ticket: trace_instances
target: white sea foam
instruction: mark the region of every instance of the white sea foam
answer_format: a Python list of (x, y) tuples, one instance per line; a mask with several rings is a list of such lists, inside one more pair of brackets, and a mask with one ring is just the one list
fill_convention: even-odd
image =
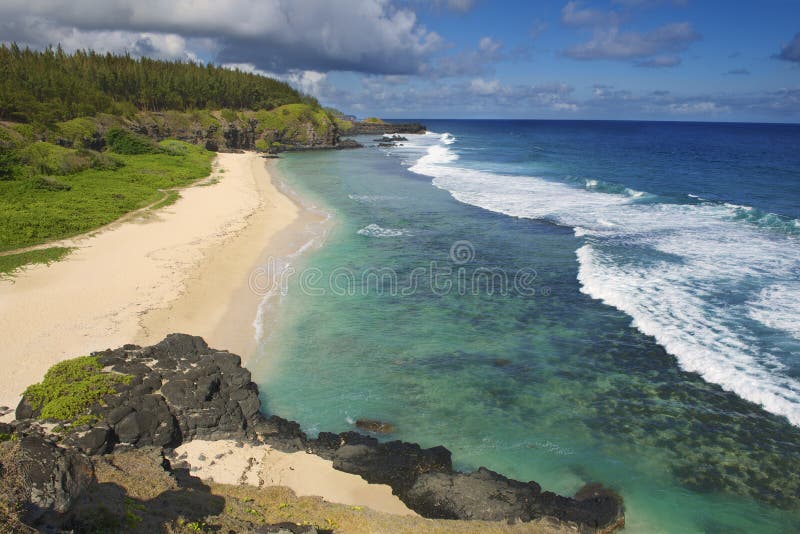
[(371, 224), (357, 231), (358, 234), (363, 236), (380, 238), (397, 237), (411, 235), (409, 232), (403, 229), (384, 228), (376, 224)]
[(403, 198), (399, 196), (387, 195), (359, 195), (351, 194), (347, 197), (359, 203), (368, 203), (368, 204), (384, 202), (384, 201), (395, 200)]
[(800, 340), (800, 282), (794, 281), (772, 285), (764, 289), (759, 293), (758, 297), (749, 303), (749, 313), (751, 317), (768, 327), (788, 333), (796, 339)]
[[(454, 166), (457, 156), (445, 145), (432, 146), (409, 170), (433, 177), (433, 184), (450, 192), (457, 200), (511, 216), (544, 220), (574, 228), (575, 235), (587, 241), (578, 251), (580, 290), (628, 314), (639, 331), (652, 336), (679, 361), (680, 367), (789, 419), (792, 424), (800, 426), (800, 382), (782, 373), (780, 348), (768, 346), (753, 330), (753, 319), (796, 337), (800, 326), (800, 282), (796, 282), (800, 266), (800, 243), (797, 238), (737, 219), (744, 206), (709, 203), (693, 204), (637, 203), (639, 191), (617, 194), (577, 187), (532, 176), (512, 176)], [(596, 188), (596, 182), (586, 181), (586, 188)]]

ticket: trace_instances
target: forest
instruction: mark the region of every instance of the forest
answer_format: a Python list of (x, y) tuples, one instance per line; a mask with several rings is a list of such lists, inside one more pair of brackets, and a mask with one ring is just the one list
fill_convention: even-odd
[(166, 61), (81, 50), (68, 54), (60, 46), (38, 51), (11, 45), (0, 45), (0, 120), (44, 124), (103, 113), (128, 117), (139, 111), (187, 111), (200, 109), (269, 110), (286, 104), (304, 103), (316, 108), (320, 105), (311, 97), (303, 95), (286, 83), (266, 77), (213, 65), (203, 65), (182, 61)]

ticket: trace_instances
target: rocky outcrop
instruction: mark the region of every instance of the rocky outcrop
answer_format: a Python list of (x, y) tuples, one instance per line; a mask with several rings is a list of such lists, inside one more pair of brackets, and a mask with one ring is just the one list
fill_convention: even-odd
[[(333, 433), (323, 432), (315, 439), (308, 439), (297, 423), (276, 416), (266, 417), (261, 414), (258, 389), (236, 355), (210, 348), (200, 337), (173, 334), (152, 347), (127, 346), (94, 354), (107, 369), (132, 376), (129, 384), (116, 384), (116, 393), (107, 395), (90, 409), (97, 422), (66, 430), (61, 444), (89, 455), (98, 455), (124, 447), (146, 447), (173, 448), (185, 441), (195, 439), (230, 439), (263, 443), (288, 452), (305, 450), (332, 461), (336, 469), (361, 476), (369, 482), (387, 484), (406, 505), (427, 518), (530, 521), (537, 518), (550, 517), (576, 524), (584, 532), (608, 532), (624, 524), (622, 501), (616, 494), (595, 484), (571, 498), (544, 491), (534, 482), (516, 481), (484, 468), (469, 474), (453, 470), (450, 451), (443, 447), (423, 448), (416, 444), (399, 441), (382, 442), (375, 438), (355, 432)], [(16, 431), (21, 437), (29, 433), (31, 421), (16, 421)], [(17, 416), (30, 414), (30, 403), (23, 398)], [(369, 421), (361, 426), (377, 432), (376, 421)]]
[(60, 447), (38, 435), (32, 435), (20, 438), (17, 456), (19, 471), (23, 475), (27, 496), (23, 517), (26, 522), (34, 522), (47, 513), (65, 513), (70, 509), (81, 494), (91, 483), (93, 476), (92, 463), (86, 456), (75, 451)]
[(396, 134), (417, 134), (426, 132), (426, 127), (419, 123), (384, 123), (362, 122), (355, 122), (352, 127), (347, 131), (348, 135), (373, 135)]

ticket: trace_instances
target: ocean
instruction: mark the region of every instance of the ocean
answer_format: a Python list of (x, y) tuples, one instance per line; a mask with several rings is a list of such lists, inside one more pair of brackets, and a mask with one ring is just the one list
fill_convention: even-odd
[(458, 468), (486, 467), (567, 495), (597, 480), (619, 492), (626, 501), (627, 532), (800, 532), (800, 125), (778, 125), (586, 121), (423, 121), (430, 131), (385, 148), (366, 136), (364, 150), (286, 154), (276, 166), (286, 188), (331, 218), (326, 236), (309, 227), (307, 252), (274, 261), (282, 283), (264, 304), (280, 307), (270, 324), (258, 324), (261, 350), (250, 365), (268, 411), (299, 421), (307, 432), (349, 430), (356, 418), (371, 418), (392, 423), (397, 430), (386, 438), (448, 447)]

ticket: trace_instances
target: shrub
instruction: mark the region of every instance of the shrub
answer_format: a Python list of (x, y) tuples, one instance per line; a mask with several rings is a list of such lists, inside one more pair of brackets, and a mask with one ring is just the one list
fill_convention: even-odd
[(79, 147), (85, 147), (92, 144), (97, 127), (94, 119), (83, 117), (59, 123), (55, 126), (59, 135), (68, 141), (72, 146)]
[(32, 179), (33, 186), (38, 189), (57, 192), (60, 191), (69, 191), (72, 187), (69, 185), (59, 181), (53, 177), (47, 176), (40, 176)]
[(122, 162), (110, 155), (86, 149), (73, 150), (50, 143), (44, 142), (37, 142), (16, 151), (13, 157), (17, 158), (27, 165), (33, 174), (56, 175), (72, 175), (91, 168), (103, 170), (115, 170), (122, 166)]
[(220, 110), (220, 114), (223, 119), (228, 122), (234, 122), (238, 119), (238, 115), (234, 110), (228, 108)]
[(15, 153), (10, 150), (0, 147), (0, 181), (5, 180), (11, 180), (15, 178), (18, 172), (19, 161)]
[(184, 142), (176, 140), (166, 140), (159, 143), (164, 152), (170, 155), (179, 156), (186, 155), (189, 149), (189, 145)]
[(28, 387), (23, 395), (35, 410), (40, 410), (39, 419), (51, 419), (61, 421), (71, 421), (80, 416), (84, 416), (94, 402), (106, 395), (115, 392), (114, 385), (120, 383), (129, 383), (131, 379), (130, 375), (103, 372), (97, 357), (83, 356), (58, 363), (48, 370), (42, 382)]
[(363, 121), (364, 123), (377, 124), (384, 124), (386, 123), (382, 120), (378, 118), (374, 117), (368, 117)]
[(119, 154), (132, 155), (161, 153), (161, 150), (153, 140), (147, 137), (119, 128), (114, 128), (108, 131), (106, 138), (109, 146), (111, 150)]

